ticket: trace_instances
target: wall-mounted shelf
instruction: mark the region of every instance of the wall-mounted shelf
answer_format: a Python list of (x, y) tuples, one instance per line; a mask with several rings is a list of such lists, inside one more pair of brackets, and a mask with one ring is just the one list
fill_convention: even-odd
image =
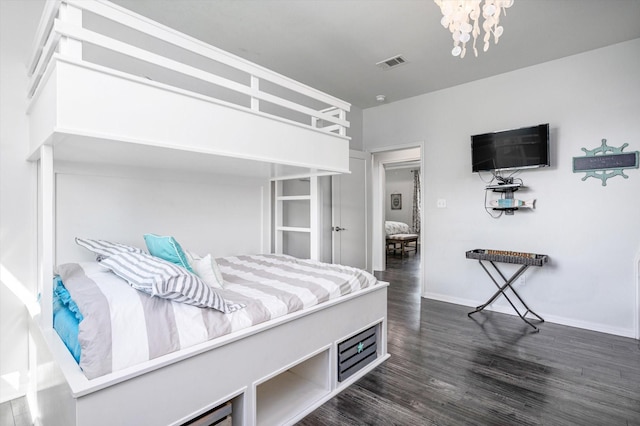
[(518, 190), (523, 187), (523, 185), (518, 183), (511, 183), (513, 184), (491, 185), (486, 186), (485, 190), (491, 190), (494, 192), (514, 192)]
[(507, 212), (512, 212), (517, 210), (520, 208), (516, 207), (492, 207), (493, 210), (498, 211), (504, 211), (508, 213), (506, 214), (510, 214)]
[[(498, 184), (490, 185), (485, 186), (485, 190), (503, 194), (503, 199), (511, 200), (514, 198), (513, 193), (524, 187), (521, 183), (513, 183), (512, 178), (508, 178)], [(499, 211), (503, 212), (508, 215), (512, 215), (512, 213), (520, 208), (516, 206), (512, 207), (502, 207), (499, 206), (491, 208), (495, 211)]]

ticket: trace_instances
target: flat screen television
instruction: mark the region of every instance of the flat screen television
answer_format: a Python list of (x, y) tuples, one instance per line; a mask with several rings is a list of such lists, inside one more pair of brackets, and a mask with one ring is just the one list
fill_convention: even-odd
[(549, 166), (549, 123), (535, 126), (475, 135), (471, 136), (472, 172), (509, 170)]

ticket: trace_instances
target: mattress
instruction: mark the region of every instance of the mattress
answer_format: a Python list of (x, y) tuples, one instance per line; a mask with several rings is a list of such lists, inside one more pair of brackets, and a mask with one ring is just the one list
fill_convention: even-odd
[(356, 268), (300, 259), (284, 255), (246, 255), (216, 259), (224, 281), (223, 288), (215, 290), (226, 300), (245, 306), (228, 314), (211, 308), (203, 308), (153, 296), (137, 290), (98, 262), (72, 263), (58, 266), (60, 284), (70, 295), (56, 310), (61, 313), (66, 308), (64, 329), (74, 329), (72, 324), (77, 319), (77, 333), (64, 332), (60, 322), (53, 325), (78, 362), (88, 380), (228, 334), (359, 291), (377, 284), (376, 278), (367, 272)]

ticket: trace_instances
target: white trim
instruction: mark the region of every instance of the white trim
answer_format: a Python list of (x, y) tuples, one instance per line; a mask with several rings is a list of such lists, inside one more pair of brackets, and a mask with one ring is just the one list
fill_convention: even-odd
[[(40, 156), (38, 172), (38, 199), (39, 209), (38, 214), (39, 218), (38, 237), (38, 263), (40, 267), (38, 277), (38, 294), (41, 300), (48, 301), (53, 300), (53, 288), (51, 284), (51, 278), (54, 274), (55, 250), (55, 237), (54, 233), (55, 209), (54, 205), (55, 195), (55, 175), (53, 169), (53, 146), (43, 144), (40, 148)], [(40, 305), (43, 327), (53, 327), (52, 303), (41, 303)]]
[(58, 10), (61, 4), (61, 0), (47, 0), (38, 26), (38, 28), (31, 50), (32, 53), (28, 62), (28, 66), (27, 70), (29, 77), (33, 74), (39, 61), (43, 51), (42, 47), (49, 36), (53, 22), (58, 12)]
[(293, 232), (310, 233), (312, 232), (311, 228), (297, 227), (284, 226), (280, 226), (275, 229), (278, 231)]
[[(421, 177), (421, 181), (423, 182), (425, 159), (425, 141), (419, 141), (417, 142), (377, 148), (370, 151), (372, 155), (372, 190), (373, 194), (372, 205), (373, 214), (372, 219), (373, 234), (372, 239), (372, 261), (374, 270), (386, 270), (384, 232), (384, 197), (385, 165), (401, 162), (406, 162), (407, 159), (388, 161), (379, 161), (379, 155), (376, 159), (376, 154), (381, 154), (418, 148), (420, 151), (420, 157), (419, 161)], [(426, 284), (424, 279), (426, 266), (425, 257), (425, 250), (421, 248), (420, 253), (420, 262), (422, 266), (422, 271), (420, 275), (420, 286), (423, 294), (426, 290)], [(422, 188), (421, 211), (421, 224), (425, 223), (425, 187), (424, 183)], [(424, 248), (424, 227), (420, 234), (420, 245)]]
[[(546, 322), (550, 323), (583, 329), (596, 332), (601, 332), (614, 335), (633, 338), (635, 330), (616, 327), (608, 327), (601, 324), (564, 317), (551, 315), (543, 312), (538, 312), (546, 320), (541, 327), (542, 331)], [(422, 296), (428, 299), (455, 304), (474, 308), (478, 305), (477, 301), (469, 299), (454, 297), (437, 293), (425, 292)], [(517, 317), (517, 315), (509, 305), (502, 306), (500, 305), (491, 305), (485, 308), (485, 310), (493, 312), (505, 314)]]
[(310, 215), (310, 259), (318, 261), (320, 260), (320, 241), (321, 235), (320, 224), (319, 197), (318, 176), (310, 176), (310, 197), (309, 201)]
[(279, 201), (297, 201), (295, 200), (302, 201), (308, 201), (312, 199), (311, 195), (298, 195), (296, 196), (281, 196), (277, 197), (278, 202)]
[[(330, 176), (340, 174), (348, 174), (351, 172), (348, 170), (344, 171), (340, 170), (341, 171), (325, 171), (310, 173), (295, 174), (283, 176), (279, 176), (271, 177), (269, 180), (275, 182), (284, 180), (301, 179), (306, 179), (312, 176), (322, 177), (323, 176)], [(291, 164), (284, 164), (287, 165), (293, 165)]]
[(351, 149), (349, 153), (350, 158), (360, 159), (365, 161), (365, 237), (365, 269), (371, 273), (373, 273), (372, 263), (372, 230), (371, 226), (372, 222), (372, 183), (371, 172), (372, 156), (370, 153)]
[(640, 340), (640, 250), (635, 258), (634, 262), (635, 268), (636, 290), (635, 318), (635, 322), (634, 326), (635, 330), (635, 338)]

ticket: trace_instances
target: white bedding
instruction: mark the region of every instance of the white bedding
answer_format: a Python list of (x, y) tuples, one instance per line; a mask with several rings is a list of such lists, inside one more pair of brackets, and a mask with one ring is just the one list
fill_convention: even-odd
[(97, 262), (75, 263), (60, 265), (58, 271), (65, 285), (84, 317), (79, 326), (78, 338), (81, 348), (80, 365), (87, 378), (91, 379), (230, 333), (375, 285), (377, 281), (373, 275), (359, 269), (278, 255), (258, 255), (217, 258), (224, 280), (224, 288), (218, 291), (225, 299), (247, 305), (244, 309), (227, 314), (211, 309), (197, 307), (152, 296), (134, 289), (123, 280)]
[(385, 221), (385, 228), (386, 236), (397, 234), (407, 234), (412, 233), (408, 224), (402, 222), (392, 221)]

